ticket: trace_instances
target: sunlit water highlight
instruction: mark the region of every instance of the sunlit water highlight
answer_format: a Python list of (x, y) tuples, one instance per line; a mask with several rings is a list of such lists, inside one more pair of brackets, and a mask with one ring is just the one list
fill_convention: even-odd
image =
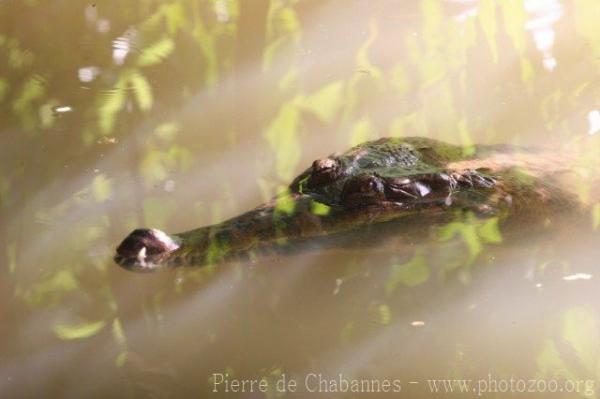
[[(218, 1), (200, 5), (182, 0), (155, 6), (124, 4), (109, 10), (101, 3), (1, 3), (0, 51), (7, 55), (0, 71), (0, 99), (2, 105), (1, 170), (2, 237), (6, 276), (2, 278), (3, 360), (0, 366), (0, 397), (274, 397), (263, 394), (212, 392), (211, 375), (226, 372), (238, 378), (268, 379), (271, 386), (283, 373), (302, 381), (308, 373), (403, 380), (406, 395), (433, 397), (426, 387), (426, 379), (504, 377), (597, 380), (596, 361), (600, 328), (597, 273), (600, 208), (591, 206), (589, 220), (552, 225), (541, 235), (501, 238), (465, 223), (450, 239), (418, 243), (387, 240), (376, 246), (358, 242), (349, 247), (321, 249), (202, 269), (140, 275), (122, 270), (111, 261), (115, 245), (135, 226), (153, 226), (173, 233), (221, 221), (266, 201), (318, 157), (349, 148), (349, 144), (388, 135), (435, 137), (459, 144), (482, 143), (533, 144), (579, 152), (581, 162), (598, 160), (598, 54), (594, 53), (594, 1), (491, 1), (353, 2), (344, 3), (273, 2), (266, 17), (250, 14), (244, 35), (266, 27), (259, 54), (243, 55), (255, 42), (237, 36), (240, 13), (252, 13), (236, 2)], [(586, 197), (595, 185), (577, 187), (578, 195)], [(52, 20), (55, 37), (43, 29)]]

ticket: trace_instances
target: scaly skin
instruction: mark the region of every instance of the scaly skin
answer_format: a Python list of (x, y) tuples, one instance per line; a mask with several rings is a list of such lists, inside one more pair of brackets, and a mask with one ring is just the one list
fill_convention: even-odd
[(492, 215), (501, 217), (502, 223), (524, 226), (544, 219), (558, 212), (581, 210), (581, 204), (573, 198), (573, 194), (560, 188), (561, 176), (568, 171), (564, 157), (547, 152), (508, 146), (476, 146), (465, 148), (426, 138), (386, 138), (359, 145), (340, 155), (333, 154), (324, 159), (317, 160), (290, 184), (289, 191), (248, 212), (218, 224), (172, 235), (153, 229), (137, 229), (118, 246), (115, 261), (124, 268), (141, 271), (184, 265), (199, 266), (239, 258), (248, 258), (265, 250), (291, 247), (298, 244), (351, 234), (362, 230), (392, 223), (408, 235), (424, 227), (450, 222), (459, 215), (470, 213), (483, 217)]

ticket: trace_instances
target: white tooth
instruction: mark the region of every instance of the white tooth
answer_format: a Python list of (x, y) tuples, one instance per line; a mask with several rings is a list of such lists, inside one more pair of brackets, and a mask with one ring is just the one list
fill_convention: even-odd
[(401, 189), (397, 189), (397, 191), (398, 191), (405, 195), (413, 198), (417, 198), (418, 197), (406, 191)]
[(424, 184), (419, 182), (415, 182), (415, 186), (419, 193), (421, 197), (423, 197), (427, 195), (431, 192), (431, 188), (428, 186)]
[(146, 255), (146, 247), (142, 247), (138, 253), (137, 255), (137, 259), (141, 264), (145, 263)]

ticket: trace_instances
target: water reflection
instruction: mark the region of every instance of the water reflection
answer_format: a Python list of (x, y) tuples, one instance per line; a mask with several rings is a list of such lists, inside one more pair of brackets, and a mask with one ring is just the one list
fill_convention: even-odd
[(600, 110), (593, 110), (588, 113), (588, 119), (589, 125), (588, 134), (592, 135), (598, 133), (600, 130)]
[(526, 11), (531, 15), (525, 26), (527, 29), (532, 31), (533, 36), (536, 47), (543, 55), (543, 65), (545, 69), (552, 70), (556, 68), (557, 64), (556, 58), (553, 55), (552, 51), (555, 40), (555, 31), (552, 26), (561, 18), (563, 12), (563, 8), (561, 4), (558, 0), (548, 1), (532, 0), (528, 0), (524, 2)]
[[(241, 397), (245, 395), (211, 391), (212, 373), (229, 372), (232, 376), (268, 379), (270, 391), (255, 397), (278, 397), (273, 384), (283, 373), (301, 380), (310, 372), (419, 382), (405, 387), (407, 395), (433, 396), (423, 385), (429, 377), (485, 378), (489, 375), (598, 381), (595, 354), (598, 350), (597, 247), (600, 206), (595, 201), (599, 147), (597, 1), (475, 1), (363, 2), (259, 1), (249, 10), (241, 1), (175, 1), (160, 4), (94, 3), (78, 1), (2, 2), (0, 10), (0, 152), (0, 243), (4, 273), (0, 282), (3, 362), (0, 366), (0, 397)], [(542, 234), (503, 235), (500, 243), (488, 229), (469, 241), (483, 227), (466, 224), (447, 230), (446, 240), (361, 242), (351, 245), (203, 269), (142, 276), (124, 272), (110, 261), (116, 244), (133, 227), (148, 225), (175, 232), (217, 222), (264, 202), (317, 157), (348, 148), (352, 142), (392, 135), (433, 137), (460, 144), (483, 143), (535, 144), (574, 152), (583, 165), (580, 179), (571, 181), (576, 197), (589, 199), (591, 210), (577, 223), (549, 221)]]

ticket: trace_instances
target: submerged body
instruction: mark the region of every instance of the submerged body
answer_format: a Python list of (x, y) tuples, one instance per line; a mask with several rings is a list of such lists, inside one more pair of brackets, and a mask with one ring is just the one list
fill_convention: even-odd
[(537, 223), (558, 212), (577, 212), (583, 206), (565, 186), (565, 176), (571, 172), (569, 161), (561, 154), (501, 145), (461, 147), (426, 138), (386, 138), (359, 145), (342, 154), (333, 154), (326, 158), (317, 160), (290, 184), (288, 191), (249, 212), (221, 223), (177, 234), (167, 234), (157, 229), (137, 229), (118, 246), (115, 261), (125, 268), (136, 270), (152, 270), (167, 266), (191, 265), (198, 266), (241, 257), (250, 257), (266, 249), (288, 248), (333, 237), (341, 237), (394, 224), (393, 234), (412, 234), (431, 226), (450, 222), (468, 213), (479, 217), (498, 216), (505, 225), (526, 226)]

